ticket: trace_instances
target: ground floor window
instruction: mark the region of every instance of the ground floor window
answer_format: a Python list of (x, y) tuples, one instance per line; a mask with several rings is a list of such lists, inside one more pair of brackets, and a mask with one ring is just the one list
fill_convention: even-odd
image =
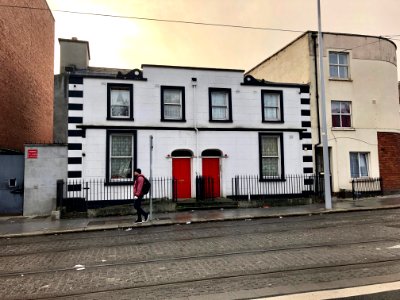
[(268, 179), (283, 176), (283, 159), (282, 155), (283, 143), (283, 139), (281, 134), (266, 134), (260, 133), (259, 138), (259, 144), (260, 166), (260, 177), (263, 179)]
[(367, 177), (369, 176), (368, 163), (368, 153), (364, 152), (350, 152), (350, 161), (351, 177), (354, 178), (363, 177)]
[(129, 131), (118, 131), (108, 130), (107, 133), (107, 162), (106, 173), (107, 179), (112, 181), (121, 180), (133, 180), (133, 171), (135, 167), (135, 139), (136, 135), (135, 132)]

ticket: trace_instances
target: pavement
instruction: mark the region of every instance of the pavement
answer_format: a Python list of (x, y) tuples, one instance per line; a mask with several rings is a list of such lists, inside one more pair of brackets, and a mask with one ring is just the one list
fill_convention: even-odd
[(171, 225), (176, 224), (187, 224), (207, 222), (240, 220), (264, 218), (282, 218), (286, 217), (319, 214), (324, 214), (372, 210), (400, 208), (400, 195), (393, 195), (389, 196), (385, 196), (361, 199), (356, 200), (350, 199), (334, 199), (332, 205), (332, 209), (325, 209), (325, 204), (315, 204), (279, 207), (242, 208), (232, 209), (196, 210), (183, 212), (163, 213), (154, 214), (148, 222), (140, 223), (134, 223), (136, 216), (122, 216), (90, 218), (59, 219), (57, 220), (50, 217), (24, 217), (20, 216), (0, 217), (0, 238), (5, 238), (66, 233), (118, 229), (129, 230), (133, 230), (138, 227)]

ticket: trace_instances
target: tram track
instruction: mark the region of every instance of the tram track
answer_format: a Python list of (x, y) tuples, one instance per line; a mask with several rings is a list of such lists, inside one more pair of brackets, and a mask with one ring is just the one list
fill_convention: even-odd
[[(91, 269), (115, 267), (121, 266), (132, 265), (167, 262), (176, 261), (220, 257), (224, 257), (238, 255), (249, 255), (254, 254), (284, 251), (291, 251), (306, 250), (320, 248), (325, 248), (329, 249), (336, 248), (341, 248), (351, 246), (393, 242), (394, 243), (400, 243), (400, 238), (391, 238), (389, 239), (378, 239), (374, 240), (339, 243), (329, 243), (311, 244), (302, 246), (290, 247), (280, 247), (265, 249), (252, 249), (240, 251), (222, 252), (213, 252), (208, 254), (180, 256), (170, 256), (152, 259), (142, 260), (122, 260), (118, 262), (97, 264), (88, 264), (84, 262), (85, 269)], [(52, 273), (67, 271), (72, 271), (77, 270), (73, 267), (67, 267), (65, 268), (57, 268), (23, 272), (23, 271), (4, 273), (0, 273), (0, 278), (12, 276), (33, 275), (54, 272)], [(400, 255), (399, 258), (394, 260), (400, 260)]]
[[(266, 276), (276, 276), (287, 277), (294, 273), (313, 272), (328, 272), (331, 270), (338, 270), (342, 269), (346, 270), (351, 269), (370, 269), (382, 265), (400, 265), (400, 258), (396, 259), (392, 259), (364, 262), (349, 263), (330, 265), (308, 267), (290, 268), (284, 270), (264, 271), (259, 271), (243, 274), (230, 275), (210, 276), (205, 278), (201, 278), (184, 280), (178, 280), (158, 283), (140, 284), (133, 286), (114, 287), (102, 288), (88, 292), (89, 291), (72, 292), (65, 294), (52, 294), (51, 296), (45, 295), (26, 296), (20, 299), (30, 300), (39, 299), (43, 300), (52, 299), (77, 299), (83, 296), (92, 296), (102, 294), (112, 293), (124, 291), (129, 291), (129, 294), (133, 295), (137, 293), (136, 291), (143, 289), (149, 292), (156, 288), (158, 289), (166, 287), (170, 289), (176, 289), (178, 286), (190, 284), (194, 286), (199, 286), (205, 282), (214, 282), (224, 280), (241, 280), (253, 277)], [(392, 282), (395, 278), (391, 280), (386, 280), (386, 282)], [(90, 297), (90, 299), (100, 299), (96, 297)], [(251, 298), (242, 298), (246, 300)], [(108, 298), (100, 298), (104, 300)], [(252, 296), (251, 299), (255, 299)]]

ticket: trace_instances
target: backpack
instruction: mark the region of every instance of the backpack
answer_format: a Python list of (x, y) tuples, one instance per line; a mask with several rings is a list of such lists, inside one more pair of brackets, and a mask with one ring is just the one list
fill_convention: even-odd
[(145, 195), (149, 193), (151, 187), (151, 183), (150, 182), (147, 178), (143, 176), (144, 180), (144, 181), (142, 189), (142, 195)]

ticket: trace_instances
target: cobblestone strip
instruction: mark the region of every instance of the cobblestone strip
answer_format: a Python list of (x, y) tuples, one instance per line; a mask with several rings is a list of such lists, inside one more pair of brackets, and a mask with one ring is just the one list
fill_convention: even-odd
[(390, 228), (372, 227), (368, 232), (367, 237), (362, 234), (355, 236), (353, 231), (345, 231), (341, 228), (323, 229), (309, 231), (277, 233), (270, 234), (258, 233), (243, 235), (238, 240), (237, 236), (219, 237), (212, 237), (200, 241), (195, 239), (180, 241), (171, 241), (143, 244), (137, 244), (132, 241), (130, 245), (110, 247), (101, 247), (80, 249), (81, 243), (77, 245), (78, 249), (58, 252), (11, 256), (0, 256), (0, 275), (17, 272), (31, 272), (70, 268), (77, 264), (82, 264), (89, 266), (130, 262), (137, 262), (145, 260), (165, 259), (177, 257), (184, 257), (202, 255), (211, 255), (217, 253), (226, 253), (238, 251), (247, 251), (313, 246), (326, 243), (331, 244), (333, 240), (337, 244), (377, 239), (398, 238), (399, 229)]
[[(251, 275), (218, 279), (198, 281), (185, 283), (160, 285), (140, 288), (131, 288), (106, 292), (99, 292), (91, 294), (79, 295), (62, 297), (63, 300), (119, 300), (144, 299), (148, 300), (171, 299), (189, 299), (189, 297), (204, 297), (204, 299), (212, 299), (212, 295), (220, 295), (223, 299), (244, 299), (238, 295), (243, 295), (243, 292), (247, 292), (248, 297), (252, 297), (257, 298), (261, 295), (265, 297), (278, 295), (287, 291), (287, 286), (300, 289), (305, 285), (310, 284), (314, 284), (314, 289), (307, 289), (310, 291), (317, 289), (322, 283), (329, 283), (334, 284), (340, 281), (343, 287), (350, 287), (354, 278), (363, 278), (364, 284), (368, 284), (381, 282), (381, 277), (390, 275), (392, 281), (400, 280), (400, 264), (386, 263), (379, 264), (354, 266), (348, 267), (337, 267), (326, 269), (317, 269), (301, 271), (281, 272), (257, 275)], [(344, 281), (348, 281), (347, 285), (342, 283)]]
[[(326, 220), (321, 223), (316, 224), (312, 222), (300, 223), (302, 222), (285, 222), (276, 220), (273, 224), (257, 221), (249, 222), (241, 221), (231, 222), (237, 226), (220, 226), (215, 228), (205, 227), (207, 228), (184, 226), (173, 226), (171, 230), (157, 231), (153, 228), (134, 228), (131, 232), (117, 231), (113, 231), (111, 236), (110, 231), (93, 234), (84, 233), (72, 235), (79, 238), (71, 239), (69, 235), (61, 235), (49, 237), (37, 237), (30, 243), (24, 243), (25, 239), (22, 239), (20, 243), (0, 244), (0, 256), (29, 254), (80, 249), (96, 248), (101, 247), (161, 242), (163, 241), (184, 240), (215, 237), (229, 235), (242, 237), (248, 234), (257, 233), (273, 234), (280, 233), (292, 233), (300, 235), (304, 232), (308, 232), (316, 230), (318, 226), (322, 226), (319, 230), (334, 228), (341, 228), (344, 232), (346, 227), (353, 229), (357, 226), (351, 223), (347, 220), (340, 220), (332, 221)], [(372, 229), (380, 225), (372, 224), (371, 226), (370, 222), (379, 220), (379, 217), (375, 219), (371, 217), (371, 219), (363, 219), (361, 224), (357, 224), (364, 227), (368, 226)], [(380, 236), (386, 233), (400, 232), (400, 228), (394, 228), (385, 226), (381, 226), (382, 232)], [(392, 220), (394, 216), (386, 216), (385, 220)], [(251, 223), (251, 225), (240, 225), (244, 223)]]
[(249, 254), (241, 254), (226, 256), (146, 263), (134, 265), (112, 266), (97, 268), (90, 268), (80, 271), (65, 271), (26, 275), (27, 276), (13, 276), (3, 277), (0, 283), (0, 299), (23, 299), (28, 297), (33, 298), (41, 296), (53, 297), (57, 295), (67, 295), (73, 293), (83, 293), (116, 289), (137, 287), (187, 281), (243, 275), (251, 275), (255, 273), (260, 273), (327, 266), (331, 264), (340, 265), (354, 263), (365, 263), (382, 260), (400, 259), (400, 249), (389, 249), (394, 243), (381, 243), (378, 248), (376, 244), (355, 245), (344, 247), (336, 247), (318, 248)]

